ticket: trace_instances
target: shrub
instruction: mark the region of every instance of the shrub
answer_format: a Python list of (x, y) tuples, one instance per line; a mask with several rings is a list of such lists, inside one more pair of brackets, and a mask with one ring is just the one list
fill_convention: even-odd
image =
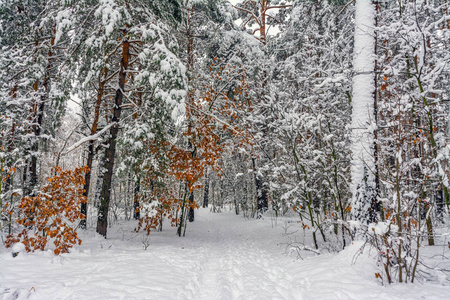
[(17, 234), (10, 234), (6, 241), (6, 246), (9, 247), (18, 242), (22, 242), (25, 246), (26, 252), (32, 252), (35, 250), (44, 250), (49, 242), (52, 241), (55, 247), (54, 252), (57, 255), (68, 252), (69, 248), (76, 244), (81, 244), (81, 240), (77, 235), (76, 229), (78, 225), (77, 221), (84, 217), (80, 210), (80, 204), (86, 202), (86, 198), (83, 194), (83, 186), (85, 182), (83, 174), (88, 171), (88, 167), (78, 168), (74, 170), (62, 170), (59, 166), (54, 169), (54, 176), (47, 179), (48, 183), (43, 187), (38, 195), (34, 196), (23, 197), (19, 204), (19, 215), (16, 221), (23, 229)]

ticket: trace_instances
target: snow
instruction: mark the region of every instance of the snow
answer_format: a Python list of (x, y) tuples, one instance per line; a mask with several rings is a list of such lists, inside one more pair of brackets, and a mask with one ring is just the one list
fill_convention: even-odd
[(110, 0), (102, 0), (99, 7), (94, 14), (96, 18), (97, 17), (102, 16), (102, 19), (103, 25), (105, 29), (105, 36), (109, 36), (113, 31), (115, 26), (116, 26), (120, 19), (120, 13), (114, 1)]
[[(443, 299), (450, 294), (449, 278), (443, 278), (444, 285), (434, 283), (383, 285), (373, 276), (378, 270), (369, 250), (362, 250), (362, 242), (356, 242), (339, 253), (323, 253), (319, 255), (306, 249), (312, 245), (307, 242), (297, 257), (295, 249), (288, 241), (305, 239), (295, 219), (276, 220), (267, 216), (259, 220), (243, 218), (230, 212), (214, 214), (207, 209), (196, 210), (196, 221), (188, 224), (186, 238), (175, 237), (175, 230), (166, 225), (163, 232), (152, 232), (149, 239), (133, 230), (137, 223), (133, 221), (124, 222), (109, 229), (108, 239), (104, 239), (90, 230), (80, 234), (84, 244), (56, 258), (51, 251), (22, 254), (13, 258), (9, 249), (0, 246), (0, 298), (5, 299), (200, 299), (359, 299)], [(442, 254), (442, 247), (435, 247), (430, 249)], [(147, 250), (142, 249), (145, 243), (149, 243)], [(445, 255), (450, 255), (449, 250), (445, 250)], [(279, 227), (271, 227), (277, 223)]]
[(11, 252), (14, 254), (16, 254), (24, 251), (25, 249), (25, 245), (23, 243), (19, 242), (20, 243), (15, 243), (11, 249)]
[[(375, 128), (373, 91), (374, 93), (374, 75), (375, 59), (374, 55), (375, 45), (375, 35), (374, 31), (375, 23), (375, 9), (371, 0), (356, 0), (355, 7), (355, 29), (354, 52), (354, 59), (353, 63), (354, 71), (352, 97), (352, 137), (351, 188), (353, 196), (352, 212), (356, 213), (360, 210), (366, 210), (358, 201), (357, 197), (358, 191), (362, 184), (365, 173), (369, 175), (368, 185), (374, 184), (373, 175), (374, 171), (373, 146), (373, 132)], [(365, 172), (364, 168), (369, 168)]]
[(379, 222), (377, 223), (373, 223), (369, 224), (369, 233), (374, 232), (375, 234), (383, 236), (384, 235), (390, 231), (393, 232), (397, 232), (398, 230), (398, 226), (394, 225), (389, 222)]
[(115, 123), (110, 123), (101, 130), (98, 132), (96, 134), (85, 137), (79, 140), (74, 144), (67, 149), (64, 153), (64, 155), (68, 154), (69, 153), (75, 149), (79, 147), (85, 143), (92, 140), (96, 140), (99, 138), (113, 126), (117, 124)]
[(70, 21), (71, 15), (71, 11), (68, 9), (60, 11), (59, 11), (56, 17), (56, 21), (57, 27), (56, 25), (55, 39), (54, 43), (57, 44), (63, 34), (64, 30), (67, 30), (72, 24), (71, 19)]
[(154, 201), (150, 203), (144, 203), (143, 205), (143, 209), (142, 209), (145, 213), (147, 217), (154, 217), (156, 216), (158, 212), (157, 209), (159, 205), (161, 205), (162, 204), (158, 201)]

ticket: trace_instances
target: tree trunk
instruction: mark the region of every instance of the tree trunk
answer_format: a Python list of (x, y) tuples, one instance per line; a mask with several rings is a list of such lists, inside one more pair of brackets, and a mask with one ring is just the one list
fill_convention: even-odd
[[(379, 167), (378, 165), (379, 161), (379, 157), (377, 141), (378, 139), (378, 134), (377, 130), (374, 130), (374, 140), (373, 144), (374, 162), (375, 184), (375, 188), (374, 193), (376, 194), (372, 197), (371, 210), (369, 221), (372, 222), (377, 222), (377, 212), (379, 213), (382, 221), (384, 221), (384, 213), (381, 201), (379, 201), (380, 188)], [(374, 87), (373, 92), (374, 110), (373, 115), (375, 124), (378, 128), (378, 92), (377, 94), (378, 86), (378, 76), (376, 75), (378, 71), (378, 60), (374, 60)], [(378, 13), (382, 13), (379, 5), (376, 5), (375, 10), (376, 8), (375, 17), (375, 26), (378, 27)], [(375, 32), (374, 45), (374, 53), (377, 54), (378, 52), (378, 34), (379, 33)]]
[[(41, 127), (43, 119), (43, 114), (45, 106), (45, 96), (43, 95), (39, 100), (35, 99), (32, 108), (32, 113), (33, 115), (32, 120), (33, 124), (32, 128), (32, 132), (34, 136), (30, 149), (31, 155), (31, 161), (28, 162), (25, 167), (29, 172), (26, 177), (24, 175), (26, 190), (27, 195), (34, 195), (34, 190), (37, 184), (38, 179), (37, 172), (37, 158), (36, 156), (39, 150), (39, 139), (41, 132)], [(37, 80), (33, 85), (33, 89), (36, 94), (39, 88), (39, 83)], [(47, 79), (43, 80), (47, 82), (47, 87), (48, 85)]]
[[(93, 123), (91, 129), (91, 136), (97, 133), (98, 128), (98, 124), (100, 112), (100, 108), (104, 91), (105, 82), (101, 80), (102, 76), (100, 73), (98, 80), (99, 90), (98, 88), (97, 99), (95, 104), (94, 113), (94, 118)], [(83, 194), (88, 201), (90, 187), (91, 175), (91, 171), (94, 157), (95, 153), (94, 148), (94, 140), (89, 140), (88, 152), (87, 165), (88, 169), (85, 175), (85, 179), (84, 190)], [(86, 229), (87, 207), (87, 201), (81, 204), (81, 212), (83, 216), (80, 223), (80, 228)], [(104, 68), (104, 76), (106, 79), (107, 72), (107, 68)]]
[(433, 231), (432, 221), (430, 216), (428, 216), (428, 218), (426, 220), (427, 231), (428, 239), (428, 244), (429, 246), (433, 246), (435, 245)]
[(140, 185), (140, 181), (138, 178), (135, 184), (134, 195), (134, 201), (133, 206), (134, 210), (133, 217), (135, 220), (139, 220), (140, 218), (140, 204), (139, 199)]
[(87, 165), (88, 169), (85, 175), (85, 183), (83, 189), (84, 189), (83, 194), (86, 198), (86, 202), (81, 203), (81, 207), (80, 211), (83, 216), (80, 222), (80, 228), (82, 229), (86, 229), (87, 225), (86, 221), (87, 219), (87, 202), (89, 194), (90, 185), (91, 177), (91, 172), (94, 154), (94, 141), (90, 141), (89, 144), (88, 148), (88, 152)]
[(438, 221), (443, 222), (444, 218), (445, 208), (444, 200), (443, 191), (444, 190), (440, 189), (436, 192), (436, 217)]
[(428, 240), (428, 244), (429, 246), (433, 246), (435, 245), (433, 231), (433, 227), (432, 223), (431, 214), (432, 205), (429, 204), (431, 203), (426, 203), (425, 207), (426, 217), (426, 223)]
[(186, 203), (186, 199), (188, 191), (188, 185), (186, 182), (185, 187), (185, 191), (184, 191), (182, 203), (180, 211), (181, 211), (180, 215), (180, 219), (177, 231), (177, 234), (180, 238), (182, 235), (183, 228), (185, 225), (185, 221)]
[(209, 180), (208, 175), (206, 170), (205, 173), (205, 182), (204, 191), (203, 204), (203, 208), (207, 208), (208, 207), (209, 195)]
[(376, 192), (374, 150), (374, 125), (375, 120), (374, 115), (374, 103), (375, 81), (374, 71), (375, 67), (374, 50), (375, 52), (375, 35), (374, 31), (375, 21), (375, 9), (371, 0), (356, 0), (355, 25), (354, 58), (354, 75), (353, 79), (351, 148), (352, 152), (351, 173), (352, 209), (353, 217), (363, 223), (369, 223), (374, 219), (373, 214), (373, 209), (376, 205)]
[[(0, 207), (3, 208), (2, 202), (2, 195), (7, 196), (5, 195), (9, 192), (7, 191), (13, 190), (12, 185), (12, 180), (14, 173), (9, 168), (8, 163), (5, 168), (7, 172), (8, 176), (4, 179), (5, 183), (4, 187), (2, 191), (0, 191)], [(2, 137), (1, 145), (6, 147), (7, 151), (7, 153), (12, 153), (15, 147), (14, 146), (14, 141), (16, 122), (14, 121), (13, 120), (11, 129), (10, 136), (7, 140), (7, 142), (3, 145), (4, 138)], [(16, 85), (12, 90), (10, 95), (11, 95), (14, 100), (17, 96), (16, 92), (17, 90), (17, 86)], [(2, 169), (4, 168), (3, 165), (4, 160), (2, 158)], [(12, 205), (12, 200), (11, 203)]]
[(253, 170), (256, 190), (257, 196), (257, 210), (259, 215), (258, 216), (263, 213), (268, 209), (268, 193), (267, 188), (264, 184), (264, 182), (257, 173), (256, 166), (256, 160), (253, 156), (252, 158)]
[(194, 220), (194, 207), (193, 209), (194, 201), (194, 192), (192, 191), (190, 192), (189, 201), (189, 209), (188, 218), (189, 222), (193, 222)]
[[(38, 104), (37, 100), (33, 105), (34, 119), (33, 132), (34, 130), (35, 140), (31, 147), (31, 152), (30, 177), (30, 190), (34, 195), (34, 190), (36, 186), (38, 181), (38, 177), (37, 156), (36, 156), (39, 150), (39, 138), (41, 134), (41, 130), (43, 122), (45, 103), (46, 102), (50, 87), (50, 78), (51, 62), (53, 54), (50, 48), (47, 54), (47, 63), (45, 75), (43, 81), (43, 91)], [(55, 37), (52, 37), (50, 41), (50, 47), (53, 47), (55, 43)], [(38, 81), (36, 81), (33, 86), (33, 88), (37, 93), (38, 89)], [(55, 30), (52, 32), (55, 33)]]
[[(192, 29), (192, 24), (190, 21), (193, 15), (193, 6), (188, 9), (187, 21), (186, 25), (187, 47), (186, 51), (187, 57), (187, 69), (188, 73), (187, 82), (188, 89), (187, 94), (187, 100), (188, 105), (193, 105), (194, 101), (194, 90), (192, 86), (193, 77), (192, 76), (194, 60), (194, 37)], [(193, 207), (194, 199), (194, 194), (193, 190), (189, 192), (189, 197), (188, 218), (189, 222), (194, 222), (194, 211)], [(188, 116), (188, 126), (192, 128), (192, 122), (190, 113)], [(191, 149), (192, 145), (191, 136), (188, 141), (188, 148)], [(193, 158), (196, 156), (194, 149), (191, 154)]]
[(110, 136), (108, 140), (108, 146), (105, 150), (104, 168), (106, 171), (104, 175), (103, 180), (100, 198), (100, 205), (98, 213), (97, 232), (106, 238), (107, 230), (108, 214), (111, 195), (111, 187), (116, 147), (116, 141), (119, 129), (119, 124), (121, 112), (121, 108), (123, 97), (123, 92), (125, 89), (125, 85), (128, 66), (130, 55), (129, 51), (130, 47), (129, 41), (125, 40), (122, 43), (122, 57), (120, 65), (119, 78), (119, 87), (116, 91), (112, 122), (116, 124), (110, 128)]

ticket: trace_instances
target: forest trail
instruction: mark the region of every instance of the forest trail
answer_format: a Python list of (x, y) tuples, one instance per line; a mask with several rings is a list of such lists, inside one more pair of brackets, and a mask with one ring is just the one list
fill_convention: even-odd
[[(208, 214), (202, 216), (206, 218), (195, 224), (188, 225), (197, 228), (204, 228), (208, 229), (195, 239), (198, 243), (198, 257), (192, 277), (185, 287), (185, 291), (191, 290), (193, 298), (204, 299), (248, 299), (255, 295), (262, 296), (266, 299), (296, 299), (293, 293), (296, 289), (290, 275), (286, 273), (280, 262), (280, 257), (271, 253), (263, 243), (266, 238), (260, 239), (264, 235), (248, 224), (252, 221), (241, 218), (240, 222), (230, 222), (230, 217), (225, 214)], [(197, 234), (202, 231), (194, 230)], [(282, 251), (280, 246), (277, 251)]]
[(0, 248), (0, 299), (6, 300), (15, 299), (96, 299), (122, 299), (126, 300), (141, 299), (225, 300), (238, 299), (246, 300), (293, 299), (303, 300), (328, 299), (358, 300), (369, 299), (445, 299), (444, 295), (450, 295), (450, 287), (433, 284), (381, 286), (374, 278), (375, 264), (371, 258), (361, 256), (354, 265), (354, 256), (360, 246), (354, 245), (339, 253), (326, 253), (319, 255), (309, 252), (302, 253), (302, 259), (286, 253), (287, 238), (305, 239), (305, 243), (309, 245), (311, 241), (301, 230), (297, 232), (295, 219), (291, 220), (292, 227), (286, 229), (291, 235), (286, 236), (283, 220), (278, 220), (278, 227), (272, 226), (274, 220), (268, 216), (259, 220), (247, 219), (229, 212), (213, 214), (206, 209), (201, 209), (196, 212), (196, 221), (188, 224), (185, 238), (175, 237), (175, 229), (165, 226), (163, 232), (151, 233), (147, 250), (142, 249), (146, 239), (142, 234), (133, 232), (136, 222), (124, 222), (109, 229), (108, 239), (104, 239), (90, 230), (82, 234), (83, 244), (70, 253), (55, 257), (50, 251), (22, 254), (13, 259), (8, 249)]

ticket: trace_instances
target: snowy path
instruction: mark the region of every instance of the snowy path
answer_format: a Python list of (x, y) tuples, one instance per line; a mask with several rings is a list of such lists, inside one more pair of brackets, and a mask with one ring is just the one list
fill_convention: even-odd
[(88, 231), (83, 238), (83, 245), (71, 253), (56, 258), (49, 252), (20, 255), (13, 259), (8, 251), (0, 247), (0, 299), (183, 299), (309, 299), (450, 299), (450, 287), (433, 284), (421, 285), (398, 285), (385, 288), (374, 280), (373, 262), (362, 259), (352, 266), (353, 253), (358, 249), (354, 247), (339, 254), (324, 254), (319, 256), (305, 255), (302, 261), (284, 253), (286, 239), (280, 227), (272, 228), (270, 219), (260, 220), (248, 219), (228, 213), (213, 214), (206, 210), (199, 210), (196, 216), (196, 221), (188, 225), (187, 236), (183, 238), (174, 237), (174, 229), (167, 228), (161, 233), (153, 233), (148, 250), (143, 251), (141, 236), (132, 232), (133, 224), (125, 223), (128, 229), (110, 229), (108, 241)]
[(185, 291), (190, 290), (192, 298), (207, 299), (248, 299), (255, 295), (269, 299), (294, 299), (292, 280), (284, 271), (278, 260), (279, 256), (274, 255), (267, 251), (265, 247), (260, 244), (254, 235), (261, 235), (256, 231), (249, 230), (245, 226), (248, 221), (226, 224), (230, 220), (221, 216), (217, 217), (210, 215), (209, 227), (200, 249), (197, 253), (198, 257), (196, 265), (192, 271), (193, 275), (185, 287)]

